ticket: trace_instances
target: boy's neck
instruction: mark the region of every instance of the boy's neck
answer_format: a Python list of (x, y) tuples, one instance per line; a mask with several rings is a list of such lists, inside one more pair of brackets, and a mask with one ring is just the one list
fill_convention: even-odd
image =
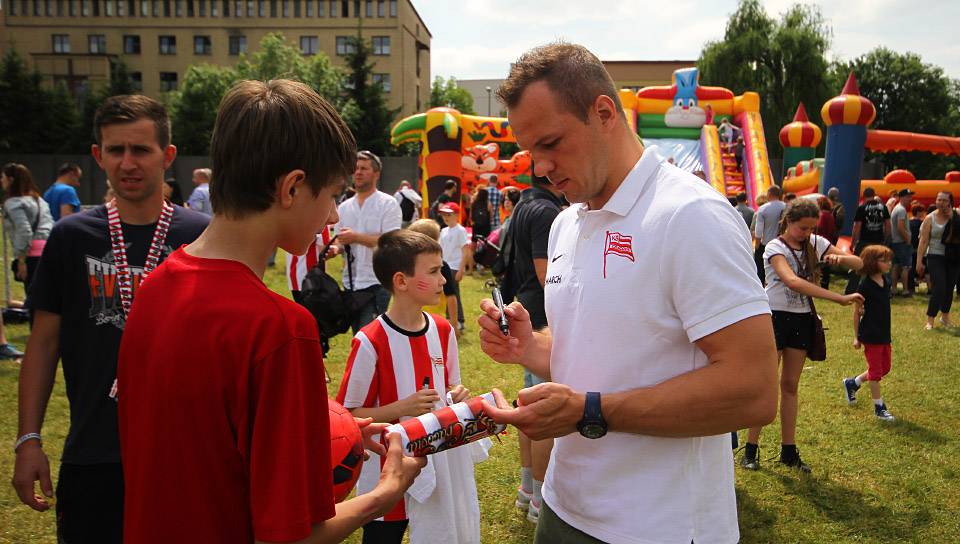
[(195, 257), (238, 261), (251, 269), (256, 276), (262, 279), (269, 257), (276, 249), (276, 236), (272, 223), (265, 213), (248, 216), (242, 219), (231, 219), (221, 215), (214, 215), (208, 227), (196, 240), (185, 248), (186, 253)]
[(399, 296), (395, 293), (389, 308), (386, 313), (387, 317), (396, 325), (402, 329), (412, 332), (422, 330), (426, 323), (421, 306), (406, 297), (402, 295)]

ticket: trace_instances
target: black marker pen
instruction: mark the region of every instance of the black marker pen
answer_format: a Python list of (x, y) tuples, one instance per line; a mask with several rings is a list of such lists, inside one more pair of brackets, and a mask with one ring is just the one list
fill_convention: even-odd
[(510, 332), (509, 330), (509, 326), (505, 312), (504, 302), (500, 291), (496, 286), (492, 290), (492, 294), (493, 300), (500, 312), (499, 323), (499, 327), (504, 336), (508, 336)]

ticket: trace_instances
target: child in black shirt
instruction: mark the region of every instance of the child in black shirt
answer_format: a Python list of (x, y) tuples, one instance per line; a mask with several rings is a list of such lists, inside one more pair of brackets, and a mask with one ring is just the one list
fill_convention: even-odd
[(863, 261), (861, 273), (864, 277), (860, 283), (858, 291), (865, 298), (862, 306), (858, 304), (854, 306), (854, 348), (859, 349), (862, 345), (867, 362), (868, 370), (856, 377), (843, 379), (844, 394), (849, 404), (854, 404), (856, 392), (864, 382), (869, 382), (875, 408), (875, 416), (884, 421), (894, 421), (894, 417), (887, 409), (881, 396), (880, 381), (890, 370), (892, 356), (891, 341), (890, 290), (891, 286), (886, 277), (892, 266), (893, 253), (890, 248), (880, 245), (870, 245), (863, 249), (860, 256)]

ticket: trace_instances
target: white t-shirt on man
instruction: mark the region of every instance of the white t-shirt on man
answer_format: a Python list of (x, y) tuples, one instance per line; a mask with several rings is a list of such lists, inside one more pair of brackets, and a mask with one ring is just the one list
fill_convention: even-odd
[[(377, 189), (361, 205), (356, 195), (341, 203), (338, 207), (339, 221), (336, 226), (337, 233), (346, 227), (358, 233), (370, 235), (374, 234), (378, 235), (401, 228), (401, 211), (399, 205), (394, 197)], [(344, 264), (342, 276), (343, 285), (348, 289), (357, 290), (380, 284), (373, 271), (372, 259), (374, 248), (356, 243), (350, 245), (350, 255), (352, 263), (353, 283), (351, 287), (347, 263), (347, 256), (344, 254)]]
[(455, 272), (461, 269), (463, 258), (463, 246), (468, 244), (469, 238), (466, 230), (462, 225), (458, 224), (457, 225), (443, 229), (440, 236), (440, 243), (442, 250), (442, 258), (449, 266), (451, 270)]
[[(770, 313), (766, 297), (756, 273), (749, 232), (740, 214), (718, 192), (698, 178), (662, 161), (655, 147), (647, 150), (602, 210), (588, 210), (586, 204), (575, 204), (557, 216), (550, 233), (544, 303), (552, 335), (551, 378), (580, 392), (596, 391), (605, 394), (652, 386), (708, 365), (708, 358), (693, 342), (751, 316)], [(611, 431), (601, 439), (589, 440), (576, 433), (556, 439), (543, 490), (544, 501), (565, 523), (609, 543), (695, 542), (702, 544), (738, 542), (738, 530), (732, 453), (729, 433), (693, 438), (668, 438)], [(710, 410), (711, 406), (689, 406), (688, 410)]]
[[(798, 313), (810, 313), (811, 309), (807, 296), (793, 290), (786, 286), (776, 273), (771, 262), (772, 256), (781, 255), (785, 257), (788, 264), (795, 274), (803, 278), (801, 267), (806, 265), (803, 249), (792, 251), (780, 238), (775, 238), (766, 245), (763, 256), (767, 284), (766, 290), (771, 310)], [(810, 241), (814, 246), (819, 262), (831, 245), (826, 238), (816, 235), (811, 235)], [(802, 263), (798, 264), (798, 258)]]

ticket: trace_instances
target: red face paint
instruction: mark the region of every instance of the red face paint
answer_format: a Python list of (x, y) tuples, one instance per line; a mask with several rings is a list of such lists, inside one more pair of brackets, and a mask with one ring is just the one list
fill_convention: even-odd
[(426, 292), (432, 291), (434, 290), (431, 282), (422, 279), (418, 279), (416, 282), (416, 286), (418, 290)]

